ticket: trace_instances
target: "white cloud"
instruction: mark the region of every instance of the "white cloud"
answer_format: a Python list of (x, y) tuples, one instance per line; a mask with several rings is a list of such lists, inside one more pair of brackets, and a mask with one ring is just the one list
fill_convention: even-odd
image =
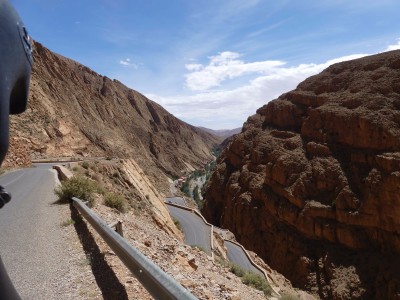
[(396, 50), (400, 49), (400, 38), (398, 39), (397, 40), (397, 44), (391, 45), (388, 46), (385, 51), (389, 51)]
[(186, 69), (191, 72), (186, 75), (186, 86), (193, 91), (204, 91), (214, 87), (220, 86), (222, 82), (228, 79), (232, 79), (246, 74), (255, 73), (265, 73), (263, 74), (273, 73), (276, 68), (285, 64), (283, 61), (266, 61), (247, 63), (238, 59), (242, 56), (238, 53), (226, 51), (218, 54), (218, 55), (209, 57), (209, 64), (205, 66), (201, 64), (187, 64)]
[[(364, 56), (367, 54), (357, 54), (334, 59), (321, 64), (302, 64), (291, 67), (286, 67), (284, 62), (268, 61), (253, 63), (247, 63), (238, 60), (238, 53), (224, 52), (210, 58), (210, 63), (206, 66), (195, 64), (186, 68), (194, 74), (198, 74), (198, 78), (190, 78), (191, 85), (197, 81), (204, 88), (221, 83), (224, 79), (242, 75), (248, 72), (259, 72), (250, 80), (235, 89), (205, 90), (189, 95), (181, 95), (166, 97), (152, 94), (146, 96), (159, 103), (176, 116), (195, 125), (210, 127), (216, 129), (240, 127), (249, 115), (254, 114), (257, 109), (269, 101), (276, 98), (285, 92), (292, 90), (303, 80), (320, 72), (331, 64)], [(207, 81), (207, 76), (211, 77), (211, 81)]]
[(120, 62), (120, 64), (125, 66), (130, 67), (137, 69), (139, 67), (136, 64), (132, 63), (130, 58), (126, 58), (125, 60), (120, 60), (119, 64)]

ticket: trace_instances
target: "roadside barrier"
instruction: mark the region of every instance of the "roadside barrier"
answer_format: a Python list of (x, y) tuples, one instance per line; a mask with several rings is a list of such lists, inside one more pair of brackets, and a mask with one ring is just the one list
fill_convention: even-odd
[(72, 197), (73, 205), (80, 213), (92, 226), (99, 234), (113, 251), (155, 299), (165, 299), (194, 300), (198, 299), (162, 270), (138, 250), (127, 242), (124, 238), (117, 233), (100, 218), (78, 198)]
[[(261, 267), (254, 262), (246, 249), (239, 243), (235, 241), (231, 240), (224, 239), (224, 241), (230, 242), (236, 245), (242, 249), (251, 264), (262, 273), (274, 292), (277, 296), (281, 296), (280, 295), (276, 288), (274, 288), (272, 283), (273, 281), (268, 275), (268, 273)], [(227, 232), (230, 230), (220, 228), (220, 227), (215, 226), (207, 222), (201, 213), (200, 213), (195, 209), (190, 208), (188, 207), (173, 203), (168, 202), (164, 204), (166, 204), (172, 206), (189, 211), (196, 213), (202, 219), (205, 224), (211, 227), (211, 247), (213, 251), (213, 243), (212, 233), (215, 227), (216, 232), (217, 231), (223, 231)], [(212, 253), (212, 258), (213, 256), (213, 252)]]

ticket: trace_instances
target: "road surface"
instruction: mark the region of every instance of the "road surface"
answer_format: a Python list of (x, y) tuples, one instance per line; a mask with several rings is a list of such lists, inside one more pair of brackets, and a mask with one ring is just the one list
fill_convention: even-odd
[(59, 205), (53, 204), (56, 200), (53, 190), (56, 182), (56, 172), (45, 168), (30, 168), (7, 173), (0, 177), (0, 184), (12, 194), (12, 200), (0, 210), (0, 254), (10, 277), (22, 299), (62, 299), (63, 295), (59, 291), (59, 286), (63, 279), (68, 277), (68, 253), (66, 253), (66, 246), (62, 238), (63, 234), (60, 224), (64, 221), (60, 219)]
[(264, 274), (258, 269), (252, 265), (242, 248), (234, 243), (224, 240), (224, 244), (227, 249), (227, 256), (229, 260), (237, 265), (238, 265), (243, 269), (258, 274), (264, 278)]
[(168, 203), (172, 203), (184, 206), (186, 206), (185, 200), (181, 197), (169, 197), (164, 200)]
[(64, 163), (66, 162), (53, 162), (49, 163), (33, 163), (32, 165), (37, 168), (50, 169), (55, 165), (62, 165), (64, 166), (69, 163), (68, 162)]
[(205, 252), (211, 255), (211, 227), (206, 225), (203, 220), (203, 219), (193, 212), (170, 205), (166, 204), (172, 217), (180, 222), (185, 238), (185, 242), (189, 245), (194, 246), (198, 246), (205, 250)]

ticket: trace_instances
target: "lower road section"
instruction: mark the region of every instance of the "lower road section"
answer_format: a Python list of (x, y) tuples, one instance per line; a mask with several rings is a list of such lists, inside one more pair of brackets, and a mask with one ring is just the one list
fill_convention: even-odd
[(206, 252), (211, 255), (211, 227), (205, 224), (202, 218), (197, 215), (196, 213), (170, 205), (169, 206), (167, 201), (167, 206), (169, 210), (170, 214), (174, 219), (178, 220), (184, 233), (185, 241), (188, 245), (197, 246), (201, 247)]
[(239, 266), (243, 269), (260, 275), (260, 276), (264, 277), (264, 274), (257, 268), (252, 264), (245, 253), (241, 247), (236, 244), (229, 241), (225, 240), (224, 244), (227, 249), (227, 256), (230, 261)]
[[(210, 240), (211, 234), (211, 228), (203, 222), (205, 221), (195, 213), (189, 210), (171, 205), (172, 203), (181, 205), (182, 198), (177, 197), (173, 198), (167, 198), (166, 203), (171, 216), (175, 219), (179, 221), (185, 237), (185, 242), (190, 245), (202, 247), (207, 253), (211, 254), (211, 244)], [(246, 254), (242, 247), (225, 239), (224, 244), (227, 250), (227, 256), (229, 260), (243, 269), (254, 273), (264, 277), (263, 272), (253, 265)]]
[(182, 206), (186, 206), (185, 200), (181, 197), (170, 197), (165, 199), (165, 201), (168, 203), (172, 203), (177, 204)]

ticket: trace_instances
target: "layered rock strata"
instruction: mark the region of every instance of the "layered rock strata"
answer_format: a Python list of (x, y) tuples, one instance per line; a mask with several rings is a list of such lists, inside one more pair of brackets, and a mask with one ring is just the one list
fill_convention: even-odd
[(394, 51), (333, 65), (323, 72), (304, 81), (294, 90), (283, 95), (259, 109), (244, 125), (242, 133), (235, 137), (220, 157), (207, 194), (203, 213), (210, 223), (231, 230), (245, 247), (258, 253), (266, 262), (289, 278), (295, 285), (312, 291), (322, 298), (340, 299), (353, 298), (397, 299), (400, 295), (400, 234), (400, 51)]

